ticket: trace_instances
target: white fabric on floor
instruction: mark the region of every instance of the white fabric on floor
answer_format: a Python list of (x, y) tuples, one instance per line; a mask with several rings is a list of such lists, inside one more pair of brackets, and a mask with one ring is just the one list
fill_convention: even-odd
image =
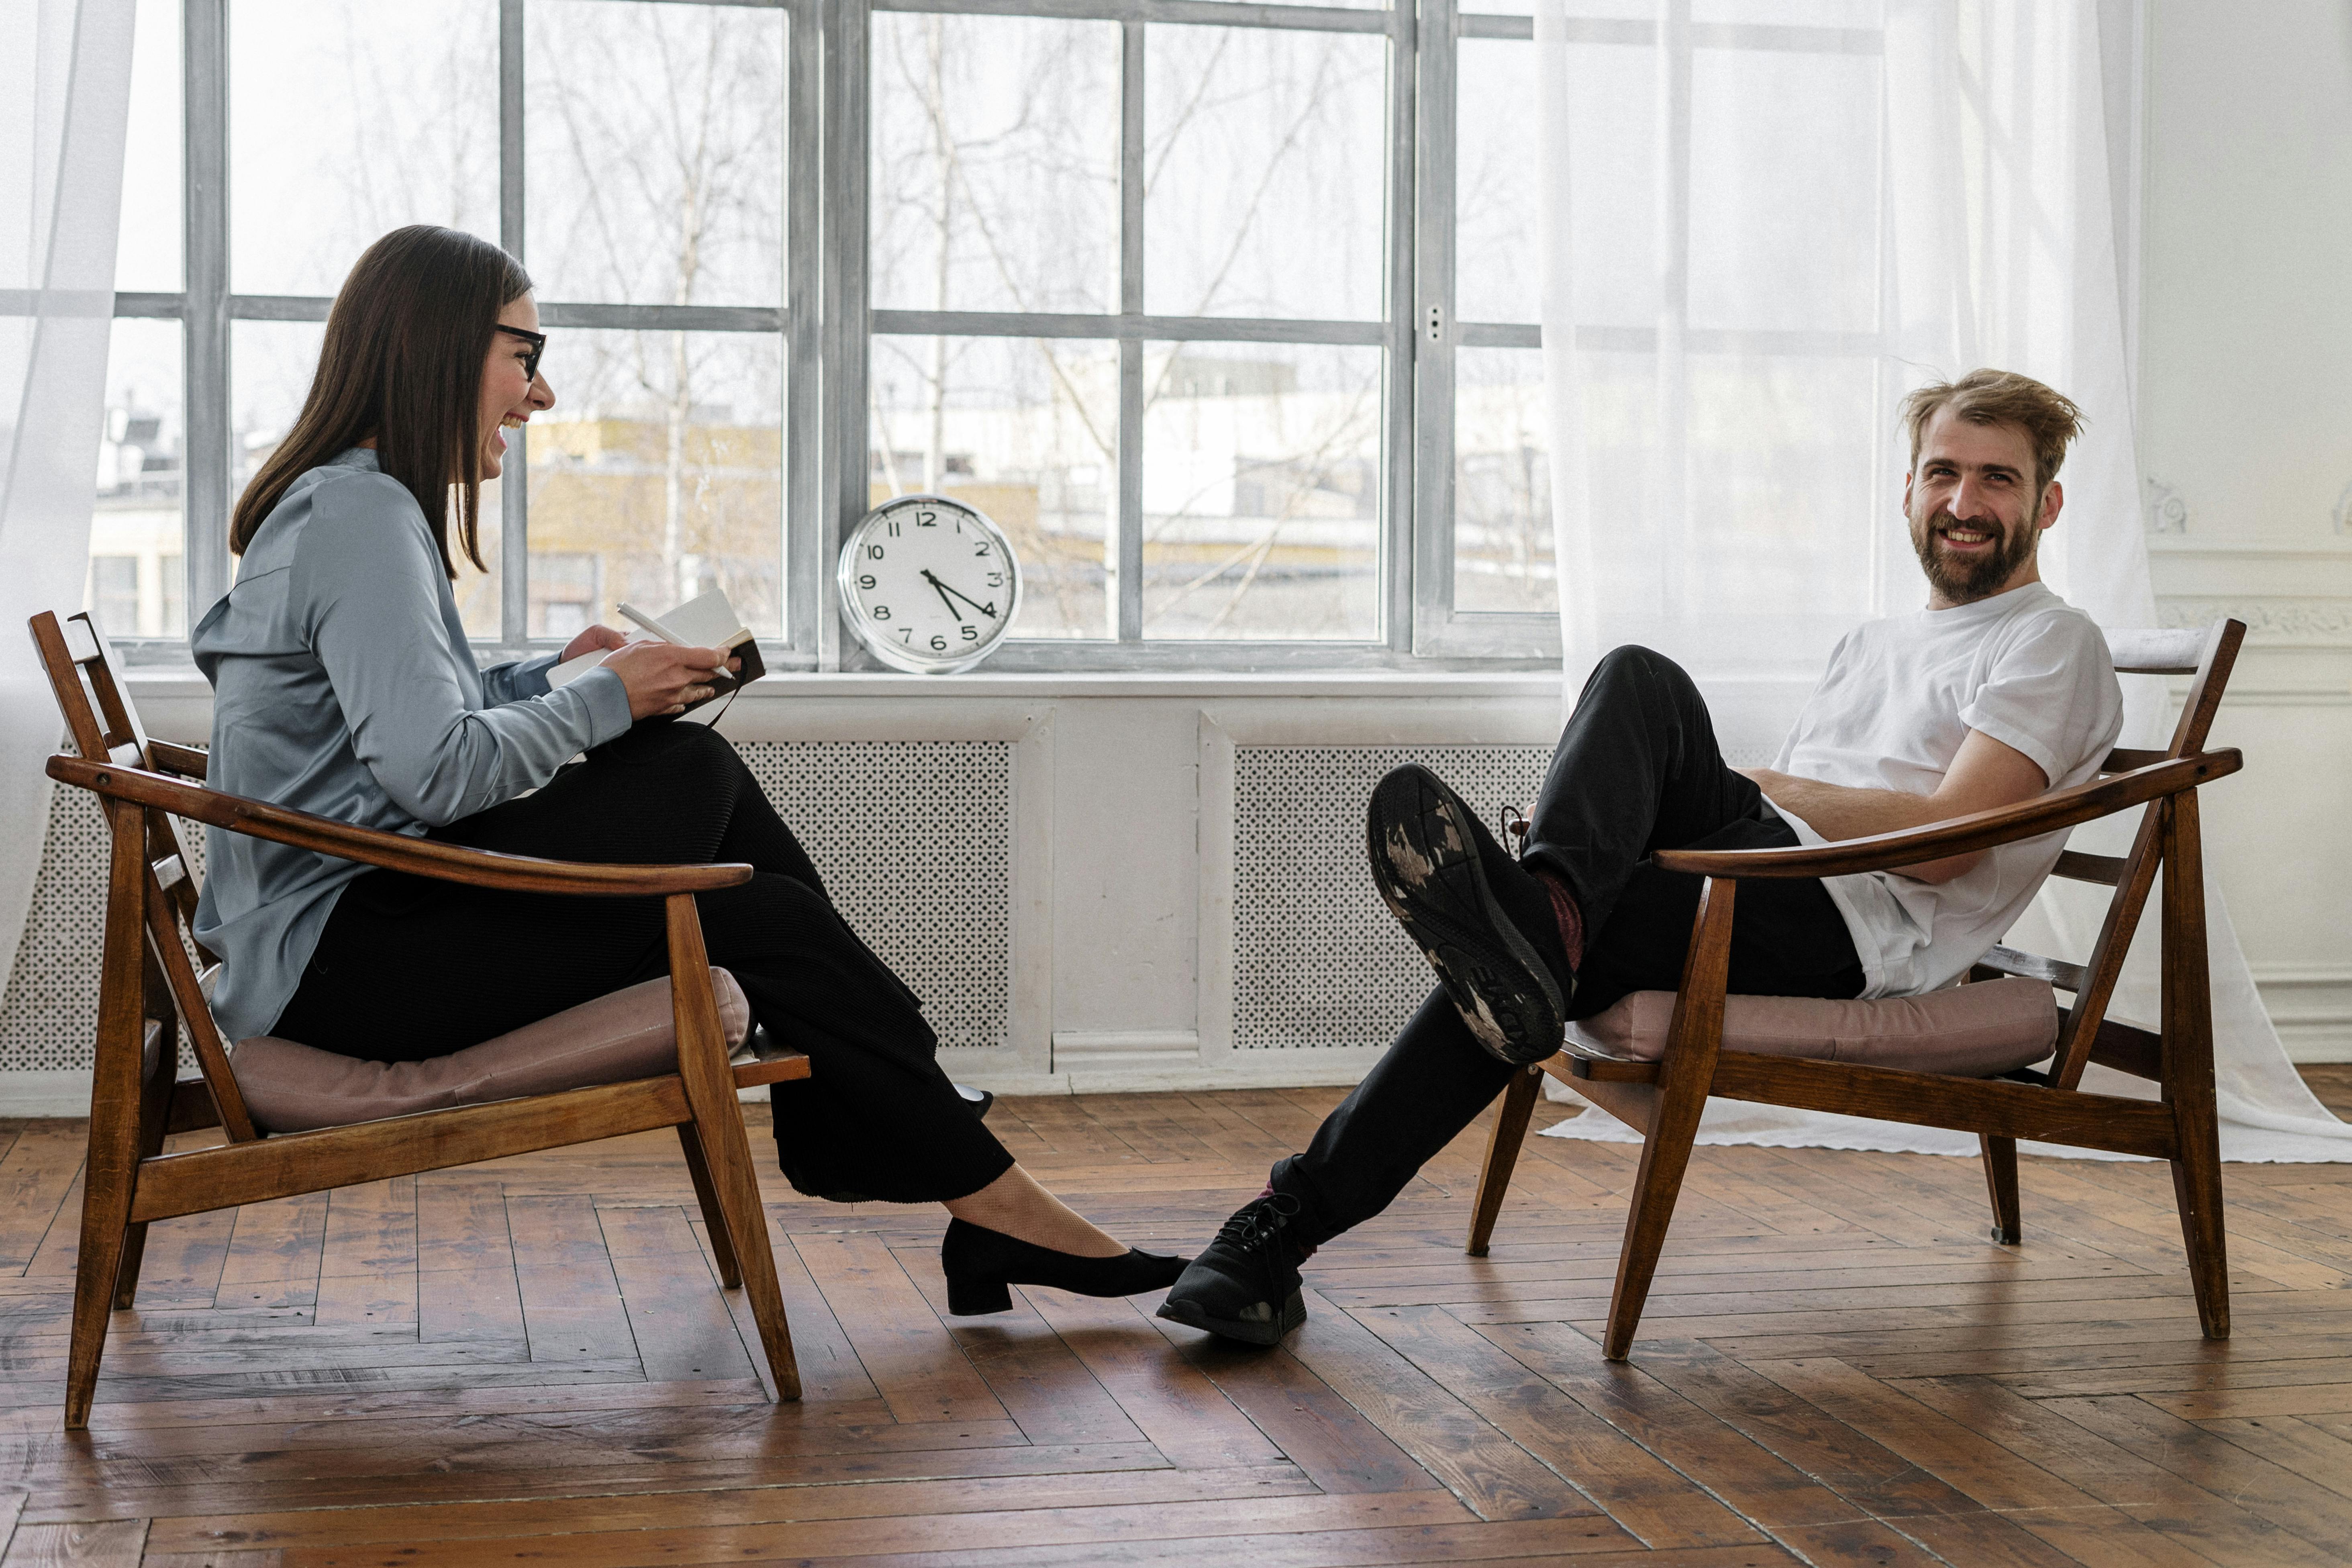
[(63, 723), (24, 627), (37, 610), (78, 611), (83, 604), (110, 328), (132, 46), (133, 0), (0, 0), (0, 820), (16, 826), (0, 838), (0, 963), (13, 963), (42, 854), (50, 784), (42, 765), (59, 741)]
[[(1568, 18), (1561, 0), (1538, 0), (1536, 36), (1544, 251), (1542, 323), (1569, 692), (1608, 647), (1636, 641), (1675, 657), (1700, 681), (1734, 764), (1768, 762), (1842, 633), (1863, 619), (1919, 608), (1926, 594), (1899, 508), (1909, 453), (1897, 406), (1908, 389), (1989, 364), (2036, 376), (2077, 400), (2087, 424), (2063, 467), (2064, 511), (2041, 550), (2044, 579), (2109, 629), (2158, 624), (2140, 513), (2112, 192), (2120, 184), (2108, 128), (2127, 122), (2130, 50), (2103, 46), (2098, 0), (1885, 1), (1883, 51), (1867, 33), (1791, 27), (1749, 40), (1695, 37), (1686, 5), (1660, 0), (1649, 48), (1629, 47), (1623, 28)], [(2210, 920), (2223, 1155), (2235, 1161), (2352, 1160), (2352, 1130), (2321, 1108), (2284, 1057), (2217, 891)], [(1699, 1141), (1974, 1153), (1974, 1136), (1714, 1100)], [(2011, 943), (2078, 960), (2087, 956), (2105, 891), (2066, 886), (2047, 890)], [(2149, 910), (2111, 1016), (2154, 1028), (2156, 915)], [(2163, 679), (2125, 676), (2126, 745), (2159, 745), (2171, 730)], [(2133, 821), (2079, 829), (2074, 847), (2120, 853)], [(1584, 1115), (1551, 1130), (1555, 1137), (1632, 1138), (1612, 1119)], [(2152, 1095), (2153, 1086), (2095, 1068), (2085, 1087)], [(2213, 787), (2261, 788), (2252, 773)]]

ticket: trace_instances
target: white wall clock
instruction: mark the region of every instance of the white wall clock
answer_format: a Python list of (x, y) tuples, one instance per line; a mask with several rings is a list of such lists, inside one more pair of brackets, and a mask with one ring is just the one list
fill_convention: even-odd
[(949, 674), (971, 668), (996, 648), (1012, 628), (1020, 592), (1019, 563), (1004, 533), (985, 515), (965, 503), (931, 494), (895, 498), (870, 511), (851, 530), (841, 549), (837, 575), (845, 619), (875, 657), (894, 668), (920, 674)]

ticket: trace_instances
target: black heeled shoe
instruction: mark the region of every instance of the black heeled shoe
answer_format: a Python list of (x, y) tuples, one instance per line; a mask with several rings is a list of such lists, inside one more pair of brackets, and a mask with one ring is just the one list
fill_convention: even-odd
[(1169, 1287), (1181, 1275), (1188, 1259), (1132, 1249), (1113, 1258), (1086, 1258), (1045, 1248), (960, 1219), (951, 1219), (942, 1241), (941, 1260), (947, 1281), (949, 1310), (951, 1315), (978, 1315), (1011, 1310), (1010, 1285), (1043, 1285), (1092, 1297), (1121, 1297)]

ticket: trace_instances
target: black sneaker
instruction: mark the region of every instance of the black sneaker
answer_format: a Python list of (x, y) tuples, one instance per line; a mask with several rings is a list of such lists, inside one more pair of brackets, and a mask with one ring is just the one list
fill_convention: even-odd
[(1286, 1233), (1301, 1207), (1297, 1198), (1276, 1193), (1244, 1205), (1225, 1222), (1215, 1239), (1184, 1270), (1156, 1311), (1160, 1317), (1216, 1334), (1255, 1344), (1272, 1346), (1306, 1321), (1297, 1245)]
[(1368, 812), (1368, 851), (1374, 879), (1388, 907), (1428, 959), (1471, 1034), (1494, 1056), (1517, 1067), (1541, 1061), (1560, 1049), (1574, 981), (1563, 952), (1549, 958), (1545, 950), (1559, 945), (1548, 892), (1494, 840), (1472, 809), (1446, 784), (1425, 768), (1410, 764), (1391, 771), (1376, 787)]

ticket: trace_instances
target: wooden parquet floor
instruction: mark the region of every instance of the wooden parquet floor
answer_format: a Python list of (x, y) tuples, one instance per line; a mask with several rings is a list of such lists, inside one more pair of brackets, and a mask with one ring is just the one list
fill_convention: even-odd
[[(2236, 1339), (2200, 1340), (2162, 1166), (2027, 1160), (2024, 1246), (1996, 1247), (1974, 1162), (1819, 1151), (1700, 1150), (1633, 1363), (1604, 1363), (1594, 1342), (1612, 1278), (1633, 1151), (1532, 1138), (1488, 1259), (1460, 1251), (1485, 1130), (1465, 1133), (1387, 1215), (1311, 1260), (1308, 1327), (1271, 1352), (1232, 1348), (1151, 1318), (1150, 1300), (1096, 1301), (1035, 1289), (1004, 1316), (948, 1320), (936, 1256), (940, 1211), (803, 1201), (770, 1173), (767, 1198), (808, 1393), (799, 1406), (762, 1402), (741, 1317), (716, 1289), (676, 1141), (651, 1135), (158, 1225), (135, 1310), (118, 1316), (89, 1434), (58, 1429), (81, 1127), (0, 1122), (0, 1561), (262, 1568), (371, 1564), (836, 1563), (869, 1567), (1570, 1563), (1593, 1568), (1760, 1568), (1767, 1564), (2345, 1564), (2352, 1547), (2352, 1165), (2228, 1168)], [(1017, 1156), (1089, 1214), (1141, 1246), (1192, 1250), (1311, 1131), (1336, 1089), (1000, 1100), (992, 1119)], [(2332, 1099), (2352, 1100), (2352, 1072), (2321, 1078)]]

